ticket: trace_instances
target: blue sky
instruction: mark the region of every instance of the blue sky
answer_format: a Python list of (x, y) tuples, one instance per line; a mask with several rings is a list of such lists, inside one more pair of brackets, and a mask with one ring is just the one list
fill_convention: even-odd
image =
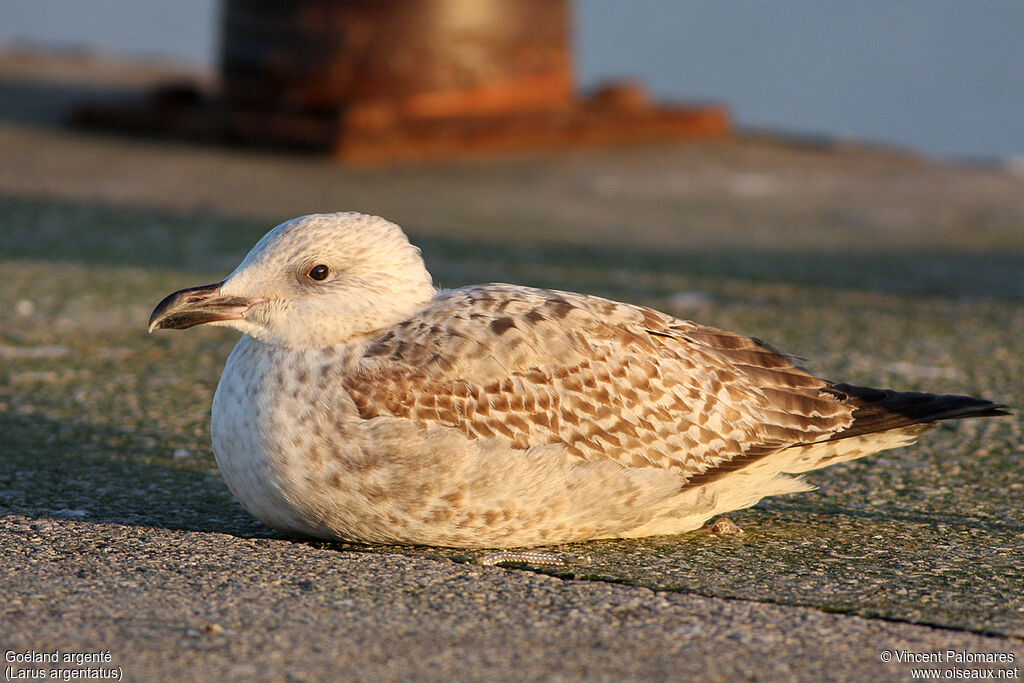
[[(577, 0), (575, 4), (577, 68), (583, 88), (609, 77), (641, 77), (661, 98), (714, 100), (729, 103), (741, 125), (899, 144), (938, 156), (999, 157), (1024, 155), (1024, 1), (862, 0), (781, 1)], [(218, 0), (3, 0), (0, 4), (0, 41), (25, 41), (63, 47), (85, 47), (129, 55), (167, 56), (210, 64), (216, 57)]]

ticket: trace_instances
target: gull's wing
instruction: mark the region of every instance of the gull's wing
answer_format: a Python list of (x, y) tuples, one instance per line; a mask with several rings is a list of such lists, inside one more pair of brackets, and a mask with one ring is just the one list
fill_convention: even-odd
[(758, 340), (677, 319), (650, 309), (577, 294), (493, 284), (442, 292), (414, 318), (378, 335), (369, 345), (357, 371), (346, 378), (346, 388), (364, 418), (380, 416), (406, 417), (428, 425), (451, 425), (472, 438), (502, 438), (516, 448), (562, 442), (573, 455), (588, 460), (614, 460), (625, 466), (654, 466), (674, 469), (687, 477), (737, 467), (786, 447), (826, 440), (851, 425), (855, 408), (826, 381), (809, 374), (790, 357)]

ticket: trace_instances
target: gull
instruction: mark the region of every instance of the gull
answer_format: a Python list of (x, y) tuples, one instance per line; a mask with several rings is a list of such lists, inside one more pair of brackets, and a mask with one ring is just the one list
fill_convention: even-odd
[(227, 361), (213, 400), (211, 430), (216, 462), (230, 491), (255, 518), (284, 533), (366, 543), (488, 548), (526, 547), (603, 538), (630, 538), (687, 532), (723, 513), (751, 506), (767, 496), (812, 490), (798, 474), (907, 444), (939, 420), (1008, 414), (1004, 406), (972, 397), (882, 390), (829, 381), (811, 374), (797, 359), (760, 340), (673, 317), (652, 309), (581, 294), (498, 283), (436, 291), (420, 253), (397, 225), (378, 217), (351, 212), (297, 217), (270, 230), (223, 282), (172, 292), (153, 310), (148, 329), (183, 329), (202, 324), (232, 327), (243, 334)]

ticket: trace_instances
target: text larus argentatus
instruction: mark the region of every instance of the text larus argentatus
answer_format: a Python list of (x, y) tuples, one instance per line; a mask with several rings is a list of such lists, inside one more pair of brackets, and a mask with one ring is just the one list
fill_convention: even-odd
[(212, 436), (217, 462), (231, 491), (251, 514), (280, 531), (361, 542), (477, 547), (529, 546), (599, 538), (676, 534), (697, 528), (714, 515), (753, 505), (764, 496), (809, 490), (796, 474), (909, 443), (936, 420), (1005, 414), (1004, 407), (976, 398), (887, 391), (835, 383), (813, 376), (791, 357), (759, 340), (677, 319), (651, 309), (579, 294), (496, 283), (436, 292), (419, 253), (397, 226), (380, 218), (352, 213), (303, 216), (279, 225), (262, 238), (224, 282), (172, 293), (154, 310), (149, 327), (182, 329), (201, 324), (229, 325), (245, 333), (228, 360), (213, 401)]

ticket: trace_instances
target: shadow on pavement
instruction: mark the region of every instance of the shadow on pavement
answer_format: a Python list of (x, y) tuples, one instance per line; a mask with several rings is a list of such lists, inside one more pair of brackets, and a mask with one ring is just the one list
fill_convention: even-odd
[(153, 455), (171, 448), (175, 437), (136, 431), (131, 432), (74, 421), (62, 421), (32, 414), (18, 414), (5, 410), (0, 413), (0, 509), (6, 513), (34, 517), (221, 533), (250, 537), (270, 535), (274, 533), (248, 515), (231, 496), (220, 477), (213, 474), (212, 456), (208, 453), (191, 453), (178, 464), (173, 455)]

